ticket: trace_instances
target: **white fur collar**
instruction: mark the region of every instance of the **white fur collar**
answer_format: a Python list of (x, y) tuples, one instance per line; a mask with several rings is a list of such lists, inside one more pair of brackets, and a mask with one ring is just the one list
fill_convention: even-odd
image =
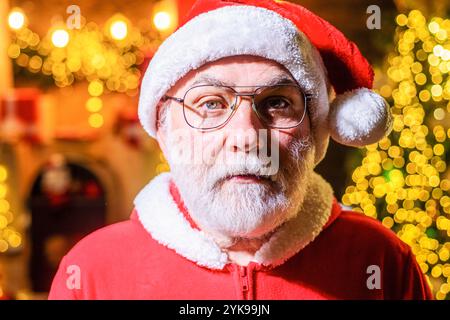
[[(230, 262), (227, 253), (220, 248), (211, 237), (199, 230), (194, 229), (179, 210), (169, 190), (170, 180), (170, 173), (163, 173), (152, 180), (137, 196), (134, 202), (138, 217), (144, 227), (156, 241), (199, 265), (213, 269), (223, 269), (226, 264)], [(333, 199), (333, 191), (330, 185), (318, 174), (314, 173), (303, 205), (298, 215), (278, 228), (265, 244), (256, 252), (254, 260), (262, 265), (274, 267), (282, 264), (310, 243), (320, 233), (330, 217)]]

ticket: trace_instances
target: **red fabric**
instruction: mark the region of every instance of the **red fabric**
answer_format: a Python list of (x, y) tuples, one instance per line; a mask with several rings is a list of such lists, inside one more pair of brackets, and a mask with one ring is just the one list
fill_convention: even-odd
[(11, 116), (17, 120), (23, 132), (17, 133), (19, 138), (31, 143), (39, 143), (43, 141), (38, 127), (41, 120), (40, 113), (40, 107), (39, 102), (40, 94), (39, 90), (32, 88), (16, 88), (0, 99), (0, 123), (10, 116)]
[(236, 5), (249, 5), (263, 8), (271, 10), (292, 21), (297, 27), (301, 31), (305, 34), (310, 41), (318, 50), (328, 71), (328, 76), (331, 83), (337, 94), (347, 91), (363, 87), (372, 88), (374, 74), (370, 65), (360, 52), (356, 44), (349, 40), (337, 29), (331, 24), (300, 5), (284, 1), (262, 0), (198, 0), (194, 5), (180, 27), (188, 21), (202, 13), (208, 12), (222, 7)]
[(192, 6), (194, 4), (195, 0), (177, 0), (178, 17), (178, 21), (184, 21), (184, 19)]
[(8, 96), (0, 100), (1, 105), (0, 109), (1, 113), (0, 119), (5, 118), (8, 111), (8, 105), (13, 103), (14, 112), (15, 116), (26, 125), (31, 125), (35, 124), (39, 121), (38, 102), (39, 96), (40, 94), (38, 90), (33, 88), (15, 88), (13, 92)]
[[(53, 282), (49, 299), (432, 299), (432, 295), (409, 247), (396, 237), (394, 233), (384, 227), (377, 221), (350, 211), (343, 211), (335, 199), (330, 219), (326, 227), (314, 241), (282, 265), (274, 268), (266, 267), (253, 263), (246, 267), (229, 264), (222, 270), (214, 270), (199, 266), (154, 240), (141, 224), (134, 210), (129, 220), (100, 229), (79, 242), (63, 259)], [(381, 289), (368, 290), (366, 282), (369, 276), (366, 269), (371, 265), (379, 265), (381, 272)], [(67, 284), (73, 274), (69, 266), (79, 266), (81, 280), (79, 289), (68, 289)]]

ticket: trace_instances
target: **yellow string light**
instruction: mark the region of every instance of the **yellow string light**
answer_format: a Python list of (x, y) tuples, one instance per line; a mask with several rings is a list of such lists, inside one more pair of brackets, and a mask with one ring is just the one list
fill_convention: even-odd
[[(388, 67), (387, 72), (389, 81), (381, 86), (380, 92), (391, 104), (394, 117), (392, 134), (373, 145), (366, 147), (361, 165), (356, 168), (352, 175), (353, 184), (347, 187), (341, 201), (357, 211), (380, 220), (384, 226), (394, 231), (405, 242), (410, 245), (422, 270), (432, 282), (433, 291), (437, 299), (448, 299), (450, 290), (450, 182), (448, 178), (450, 174), (446, 166), (450, 142), (450, 129), (444, 121), (450, 109), (450, 82), (448, 77), (450, 54), (450, 42), (447, 37), (450, 32), (450, 20), (435, 17), (428, 21), (419, 10), (413, 10), (407, 15), (401, 14), (396, 17), (398, 41), (396, 52), (387, 58)], [(367, 188), (363, 181), (368, 181)]]
[(116, 40), (122, 40), (126, 38), (128, 33), (128, 27), (126, 22), (122, 20), (118, 20), (113, 22), (110, 27), (110, 33), (112, 37)]
[(66, 30), (62, 29), (56, 29), (56, 30), (52, 32), (51, 39), (52, 42), (54, 46), (58, 48), (62, 48), (66, 47), (69, 42), (70, 38), (69, 34)]
[(8, 187), (7, 183), (9, 174), (8, 170), (6, 166), (0, 164), (0, 253), (3, 253), (7, 251), (11, 248), (16, 248), (20, 246), (22, 242), (22, 236), (11, 225), (13, 221), (14, 217), (11, 211), (11, 206), (7, 198), (8, 194)]
[(153, 22), (157, 29), (161, 31), (164, 31), (170, 28), (172, 23), (172, 19), (170, 14), (167, 12), (162, 11), (157, 13), (156, 13), (153, 19)]
[(10, 26), (14, 31), (11, 43), (7, 52), (9, 57), (20, 67), (26, 69), (32, 73), (40, 73), (45, 76), (51, 76), (58, 87), (71, 86), (75, 81), (88, 80), (88, 92), (91, 98), (86, 102), (86, 108), (89, 113), (88, 124), (93, 128), (101, 128), (104, 124), (104, 117), (100, 114), (102, 107), (101, 96), (111, 92), (119, 92), (133, 96), (137, 94), (141, 76), (138, 66), (144, 61), (144, 52), (152, 52), (160, 43), (159, 35), (156, 31), (141, 31), (134, 27), (129, 20), (119, 14), (115, 15), (109, 19), (103, 29), (91, 21), (85, 24), (81, 28), (68, 31), (63, 28), (56, 28), (42, 39), (25, 25), (25, 17), (22, 11), (18, 8), (12, 11), (10, 15)]
[(19, 30), (25, 26), (25, 24), (26, 20), (25, 15), (22, 10), (18, 8), (14, 8), (10, 13), (8, 16), (8, 24), (11, 29), (15, 30)]
[[(85, 23), (81, 28), (68, 31), (63, 28), (55, 28), (43, 38), (27, 27), (27, 19), (23, 11), (19, 8), (13, 8), (8, 17), (8, 24), (12, 31), (12, 38), (7, 53), (17, 66), (33, 73), (48, 77), (52, 77), (56, 86), (61, 87), (71, 86), (75, 81), (89, 81), (88, 91), (91, 97), (86, 103), (86, 109), (90, 113), (87, 120), (89, 126), (95, 129), (101, 128), (105, 122), (104, 116), (100, 113), (103, 108), (101, 96), (110, 92), (116, 92), (125, 93), (131, 96), (136, 95), (141, 76), (138, 66), (144, 61), (144, 52), (152, 52), (158, 47), (161, 41), (156, 31), (147, 30), (141, 31), (133, 27), (131, 23), (122, 16), (113, 16), (106, 29), (102, 29), (96, 24), (92, 22)], [(0, 165), (0, 253), (22, 246), (22, 237), (11, 225), (14, 219), (8, 199), (8, 187), (7, 183), (8, 171), (5, 166)]]

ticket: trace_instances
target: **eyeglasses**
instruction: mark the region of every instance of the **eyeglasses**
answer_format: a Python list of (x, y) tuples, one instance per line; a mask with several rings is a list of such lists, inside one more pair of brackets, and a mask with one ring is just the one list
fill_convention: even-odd
[[(214, 85), (201, 85), (195, 86), (187, 90), (183, 98), (172, 97), (167, 95), (162, 98), (162, 101), (173, 100), (183, 105), (183, 113), (186, 122), (190, 127), (204, 131), (220, 128), (228, 123), (238, 108), (241, 97), (251, 97), (252, 101), (252, 108), (262, 123), (269, 127), (279, 129), (287, 129), (296, 127), (301, 124), (305, 117), (307, 110), (307, 102), (310, 101), (311, 95), (304, 94), (299, 86), (292, 84), (279, 84), (281, 85), (263, 86), (258, 87), (251, 93), (242, 93), (238, 92), (234, 89), (242, 86), (233, 87)], [(251, 86), (244, 86), (247, 88), (256, 88)]]

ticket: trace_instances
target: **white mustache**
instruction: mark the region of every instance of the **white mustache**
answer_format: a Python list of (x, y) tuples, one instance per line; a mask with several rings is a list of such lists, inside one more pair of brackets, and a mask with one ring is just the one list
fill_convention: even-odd
[(248, 157), (243, 157), (231, 164), (226, 166), (219, 164), (205, 168), (205, 179), (212, 190), (217, 184), (232, 176), (241, 175), (253, 175), (269, 179), (274, 182), (276, 182), (278, 178), (278, 172), (271, 172), (270, 167), (255, 156), (246, 156)]
[[(239, 156), (234, 158), (236, 161), (226, 166), (218, 164), (209, 168), (213, 174), (214, 178), (220, 180), (235, 175), (253, 175), (268, 178), (275, 182), (280, 178), (283, 168), (279, 168), (276, 172), (271, 172), (271, 168), (270, 163), (265, 162), (255, 154), (252, 153), (245, 156)], [(311, 136), (303, 140), (299, 140), (295, 141), (289, 150), (291, 160), (296, 161), (303, 161), (301, 154), (304, 150), (309, 150), (311, 146)]]
[[(286, 168), (280, 168), (278, 165), (275, 171), (271, 166), (273, 160), (278, 161), (281, 159), (270, 159), (269, 163), (267, 159), (262, 159), (255, 153), (250, 153), (246, 154), (236, 154), (226, 157), (221, 157), (217, 153), (216, 159), (213, 163), (208, 165), (204, 163), (191, 166), (190, 170), (195, 170), (199, 172), (199, 176), (203, 179), (210, 190), (214, 190), (221, 182), (232, 176), (241, 175), (253, 175), (264, 178), (269, 179), (276, 184), (282, 185), (286, 183), (287, 177), (284, 176), (282, 171), (286, 171)], [(311, 136), (305, 139), (294, 141), (288, 150), (291, 160), (291, 166), (296, 162), (304, 160), (301, 153), (311, 148)], [(220, 161), (224, 159), (227, 161)], [(176, 159), (175, 155), (173, 158)]]

